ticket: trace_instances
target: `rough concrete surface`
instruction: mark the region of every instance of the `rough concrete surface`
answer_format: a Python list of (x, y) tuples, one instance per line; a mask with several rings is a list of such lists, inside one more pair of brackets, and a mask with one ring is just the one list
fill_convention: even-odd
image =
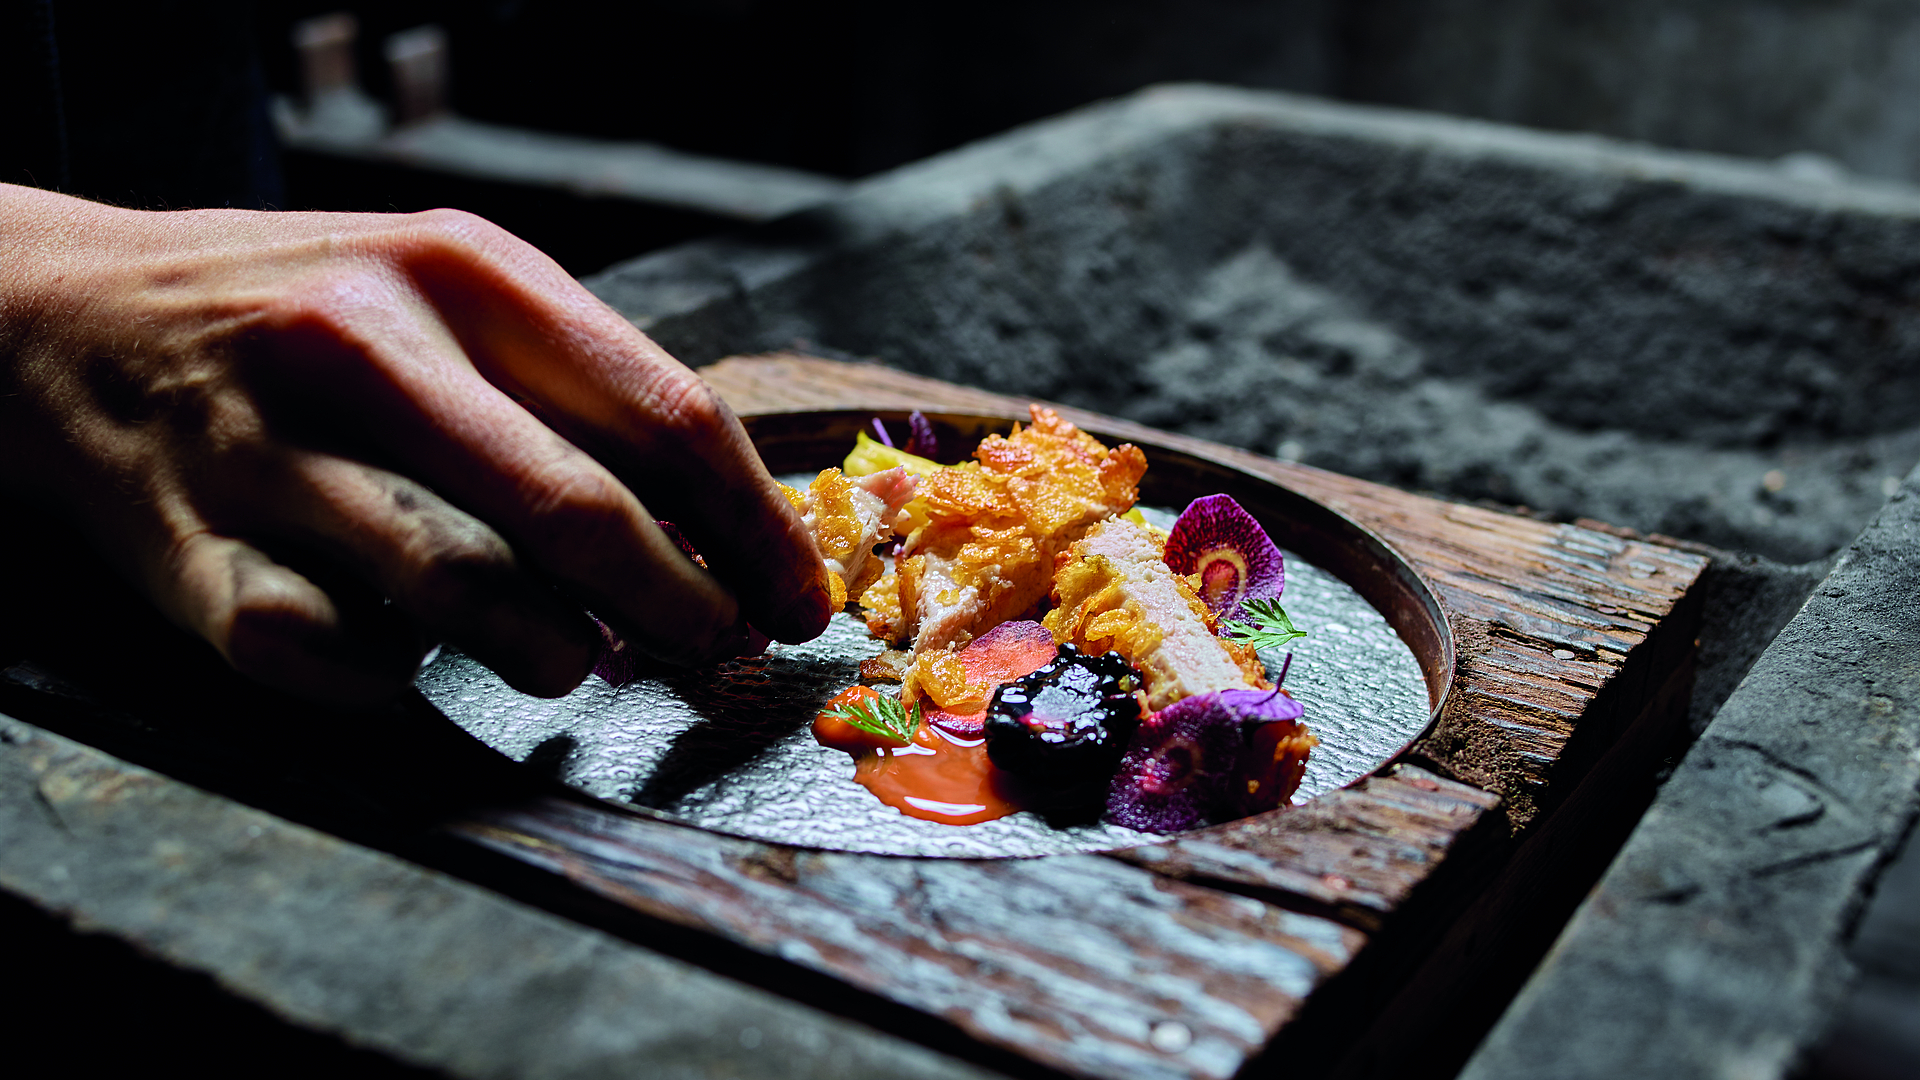
[(1920, 797), (1920, 520), (1920, 471), (1915, 471), (1742, 681), (1675, 772), (1609, 871), (1462, 1075), (1465, 1080), (1529, 1077), (1778, 1077), (1791, 1069), (1820, 1037), (1853, 977), (1843, 951), (1881, 867), (1906, 834)]
[(1903, 1080), (1920, 1075), (1920, 830), (1911, 830), (1901, 852), (1882, 874), (1849, 951), (1861, 975), (1807, 1071), (1809, 1080)]
[(179, 968), (208, 973), (226, 989), (290, 1020), (413, 1063), (463, 1077), (842, 1077), (856, 1074), (963, 1078), (984, 1074), (939, 1055), (499, 898), (483, 890), (203, 792), (9, 718), (0, 721), (0, 888), (85, 930), (123, 939)]
[(1920, 118), (1909, 105), (1920, 83), (1920, 7), (1906, 0), (1617, 0), (1606, 3), (1539, 3), (1526, 0), (1374, 0), (1350, 8), (1343, 42), (1347, 67), (1338, 81), (1341, 95), (1557, 129), (1594, 131), (1669, 145), (1765, 157), (1811, 151), (1863, 173), (1920, 180)]
[(1602, 520), (1798, 564), (1826, 556), (1856, 533), (1920, 453), (1920, 195), (1901, 185), (1802, 181), (1765, 165), (1263, 93), (1172, 86), (1047, 122), (865, 182), (852, 197), (770, 228), (649, 256), (589, 280), (589, 285), (690, 363), (803, 343), (951, 379), (1072, 402), (1390, 483)]

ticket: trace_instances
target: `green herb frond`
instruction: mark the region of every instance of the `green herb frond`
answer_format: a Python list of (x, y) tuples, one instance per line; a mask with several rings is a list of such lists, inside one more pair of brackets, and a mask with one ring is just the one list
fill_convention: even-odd
[(1242, 611), (1248, 618), (1240, 620), (1229, 620), (1222, 625), (1229, 636), (1259, 649), (1280, 647), (1297, 638), (1307, 636), (1306, 632), (1296, 628), (1277, 600), (1252, 600), (1242, 604)]
[(843, 720), (863, 732), (904, 743), (910, 743), (922, 720), (922, 711), (918, 701), (909, 709), (899, 699), (881, 694), (822, 713), (826, 717)]

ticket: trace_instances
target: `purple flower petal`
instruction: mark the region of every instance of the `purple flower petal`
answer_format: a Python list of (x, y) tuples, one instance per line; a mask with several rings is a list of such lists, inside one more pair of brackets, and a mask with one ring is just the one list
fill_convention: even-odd
[(1305, 713), (1302, 704), (1282, 692), (1246, 689), (1218, 691), (1188, 697), (1141, 721), (1110, 785), (1105, 820), (1130, 828), (1159, 833), (1183, 831), (1239, 815), (1246, 768), (1242, 760), (1250, 742), (1249, 735), (1268, 724), (1297, 722)]
[(1141, 721), (1110, 785), (1105, 817), (1109, 822), (1144, 831), (1166, 833), (1188, 830), (1209, 823), (1229, 798), (1228, 786), (1244, 743), (1239, 714), (1223, 705), (1217, 692), (1188, 697)]
[(1301, 719), (1304, 715), (1304, 705), (1289, 695), (1277, 690), (1232, 689), (1217, 692), (1221, 707), (1233, 714), (1243, 725)]
[(1223, 494), (1195, 499), (1176, 521), (1165, 547), (1165, 561), (1176, 574), (1200, 574), (1199, 596), (1220, 619), (1240, 618), (1242, 604), (1250, 600), (1278, 600), (1284, 589), (1284, 558), (1260, 524), (1231, 497)]
[(908, 453), (938, 461), (938, 446), (937, 439), (929, 420), (922, 412), (914, 410), (909, 417), (910, 438), (904, 450)]

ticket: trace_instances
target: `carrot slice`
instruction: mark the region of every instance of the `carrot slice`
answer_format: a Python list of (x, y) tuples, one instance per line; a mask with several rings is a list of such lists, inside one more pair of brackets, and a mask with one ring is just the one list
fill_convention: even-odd
[(993, 628), (952, 655), (965, 672), (969, 686), (985, 689), (977, 710), (960, 712), (934, 707), (924, 714), (927, 721), (953, 734), (965, 737), (977, 737), (983, 733), (987, 706), (995, 689), (1030, 674), (1055, 658), (1058, 648), (1050, 632), (1037, 621), (1009, 621)]

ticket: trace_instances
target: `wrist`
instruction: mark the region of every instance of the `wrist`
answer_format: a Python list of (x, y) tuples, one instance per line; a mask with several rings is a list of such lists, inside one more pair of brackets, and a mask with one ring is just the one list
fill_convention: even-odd
[(98, 250), (101, 238), (113, 229), (119, 216), (134, 213), (53, 192), (0, 183), (0, 357), (7, 357), (9, 368), (53, 312), (74, 307), (74, 289), (83, 287), (81, 269), (89, 260), (89, 248)]
[(92, 293), (90, 267), (104, 258), (102, 241), (129, 212), (40, 189), (0, 184), (0, 456), (0, 485), (12, 489), (35, 486), (32, 479), (43, 471), (50, 438), (64, 425), (49, 422), (48, 406), (70, 396), (74, 385), (62, 375), (79, 358), (66, 343), (79, 336), (75, 326)]

